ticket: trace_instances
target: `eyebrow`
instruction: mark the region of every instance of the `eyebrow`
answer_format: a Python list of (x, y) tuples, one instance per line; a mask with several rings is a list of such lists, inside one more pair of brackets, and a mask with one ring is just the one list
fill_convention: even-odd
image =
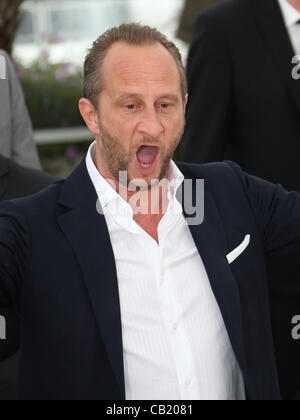
[[(132, 92), (133, 93), (124, 93), (119, 96), (116, 100), (117, 102), (121, 102), (125, 100), (133, 98), (137, 98), (142, 99), (142, 95), (141, 94)], [(179, 100), (178, 96), (174, 94), (161, 94), (158, 99), (166, 99), (174, 102), (178, 102)]]

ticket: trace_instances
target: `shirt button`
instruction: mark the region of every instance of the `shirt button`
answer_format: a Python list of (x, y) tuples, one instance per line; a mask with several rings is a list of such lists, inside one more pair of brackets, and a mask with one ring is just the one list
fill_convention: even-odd
[(178, 325), (179, 324), (175, 323), (173, 325), (173, 331), (176, 332), (178, 327)]
[(189, 378), (187, 378), (185, 382), (185, 386), (187, 386), (187, 387), (191, 385), (191, 379)]
[(162, 268), (161, 271), (161, 276), (164, 277), (165, 275), (165, 269)]

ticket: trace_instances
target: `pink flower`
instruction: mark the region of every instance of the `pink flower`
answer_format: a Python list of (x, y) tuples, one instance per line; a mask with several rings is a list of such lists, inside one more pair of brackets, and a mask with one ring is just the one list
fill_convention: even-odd
[(56, 81), (61, 82), (65, 81), (67, 77), (67, 76), (64, 72), (57, 70), (56, 72), (55, 70), (54, 76)]
[(69, 160), (75, 160), (78, 156), (78, 152), (73, 148), (68, 148), (65, 153), (65, 157)]
[(45, 47), (41, 49), (41, 57), (45, 60), (47, 60), (49, 57), (49, 52), (48, 48)]

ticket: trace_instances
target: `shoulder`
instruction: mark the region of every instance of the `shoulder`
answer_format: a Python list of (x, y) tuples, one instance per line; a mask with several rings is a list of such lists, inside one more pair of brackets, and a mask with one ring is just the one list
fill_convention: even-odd
[(24, 167), (9, 159), (7, 159), (8, 171), (8, 187), (7, 192), (11, 198), (23, 197), (34, 194), (42, 190), (48, 186), (59, 180), (56, 177), (41, 171), (29, 168)]
[(14, 69), (12, 61), (10, 57), (6, 51), (1, 49), (0, 48), (0, 52), (1, 66), (5, 65), (6, 78), (12, 73), (14, 73)]
[(4, 50), (0, 48), (0, 55), (4, 55), (4, 56), (8, 57), (8, 53)]
[(220, 181), (232, 180), (233, 178), (237, 178), (237, 173), (243, 173), (242, 169), (238, 165), (233, 162), (229, 161), (225, 161), (221, 162), (216, 162), (204, 164), (189, 163), (181, 162), (176, 162), (179, 168), (183, 173), (185, 177), (202, 178), (211, 183), (217, 182), (220, 186)]
[(65, 182), (63, 179), (49, 186), (43, 190), (27, 197), (0, 202), (0, 218), (8, 218), (12, 220), (16, 220), (22, 223), (26, 224), (30, 221), (34, 223), (42, 219), (47, 219), (58, 212), (58, 204), (62, 188)]
[(288, 192), (279, 184), (275, 184), (247, 173), (242, 168), (232, 161), (223, 161), (225, 162), (206, 164), (186, 164), (178, 165), (181, 170), (187, 179), (204, 179), (204, 191), (212, 196), (222, 212), (227, 208), (238, 217), (246, 210), (251, 212), (254, 216), (257, 224), (263, 232), (273, 214), (281, 208), (280, 214), (285, 217), (290, 218), (288, 214), (299, 213), (300, 199), (300, 194), (296, 192)]
[(9, 56), (5, 50), (0, 49), (0, 56), (4, 57), (5, 60), (10, 61)]
[(276, 190), (279, 187), (267, 181), (249, 174), (242, 169), (239, 165), (231, 161), (220, 162), (205, 164), (191, 164), (178, 162), (177, 165), (182, 172), (186, 179), (204, 179), (205, 190), (213, 194), (216, 198), (221, 197), (228, 199), (233, 196), (236, 199), (243, 196), (251, 199), (254, 198), (261, 200), (263, 200), (265, 194), (273, 194)]
[(1, 69), (0, 67), (1, 73), (0, 82), (1, 96), (5, 97), (0, 97), (1, 103), (5, 100), (9, 100), (11, 96), (11, 89), (12, 89), (19, 85), (19, 83), (15, 67), (9, 55), (5, 51), (0, 49), (0, 61)]
[(235, 32), (238, 28), (243, 27), (244, 23), (249, 20), (249, 15), (251, 12), (251, 0), (225, 0), (214, 5), (209, 8), (202, 13), (201, 13), (196, 22), (195, 27), (196, 39), (203, 34), (209, 34), (217, 36), (219, 34), (225, 34), (229, 35)]
[(206, 22), (208, 26), (216, 26), (223, 22), (224, 23), (238, 23), (232, 19), (235, 19), (245, 17), (249, 12), (249, 8), (251, 7), (251, 3), (256, 0), (224, 0), (217, 3), (208, 8), (199, 15), (196, 26), (198, 22)]

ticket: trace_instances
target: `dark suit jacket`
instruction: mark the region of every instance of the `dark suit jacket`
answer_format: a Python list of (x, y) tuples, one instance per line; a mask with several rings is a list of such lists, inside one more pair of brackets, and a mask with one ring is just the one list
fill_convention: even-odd
[[(0, 201), (9, 200), (15, 198), (27, 196), (40, 191), (56, 181), (57, 178), (37, 170), (24, 168), (11, 160), (0, 156)], [(7, 339), (0, 342), (0, 400), (12, 399), (16, 390), (16, 385), (18, 362), (18, 356), (16, 353), (19, 347), (19, 321), (16, 307), (12, 306), (8, 308), (0, 308), (0, 314), (6, 318)]]
[(5, 158), (0, 155), (0, 201), (8, 200), (31, 195), (45, 188), (51, 184), (57, 181), (57, 177), (45, 173), (38, 170), (26, 168), (9, 159)]
[[(21, 327), (21, 361), (18, 395), (20, 399), (84, 399), (121, 400), (125, 398), (121, 316), (116, 267), (109, 234), (104, 216), (96, 211), (97, 196), (84, 160), (67, 180), (56, 183), (42, 192), (27, 198), (0, 204), (0, 303), (5, 306), (20, 301)], [(205, 223), (189, 227), (207, 270), (211, 285), (222, 313), (233, 348), (242, 370), (249, 399), (280, 399), (271, 328), (264, 255), (300, 261), (300, 194), (286, 192), (283, 188), (248, 175), (235, 164), (229, 162), (209, 165), (193, 165), (177, 162), (186, 179), (205, 179)], [(230, 266), (225, 256), (239, 246), (247, 234), (252, 236), (249, 246)], [(196, 193), (194, 181), (193, 200)]]
[[(206, 11), (199, 17), (196, 26), (196, 36), (191, 49), (188, 62), (189, 102), (187, 109), (187, 124), (182, 144), (181, 153), (182, 160), (197, 163), (221, 161), (227, 159), (235, 161), (247, 172), (275, 183), (281, 182), (286, 189), (300, 191), (300, 169), (299, 165), (300, 143), (300, 80), (292, 79), (292, 58), (295, 54), (292, 47), (277, 0), (225, 0)], [(300, 295), (296, 294), (293, 287), (295, 280), (299, 279), (300, 265), (269, 260), (267, 266), (270, 282), (272, 321), (282, 394), (285, 399), (294, 399), (296, 393), (300, 394), (300, 370), (298, 364), (300, 345), (292, 340), (289, 331), (290, 319), (298, 311)]]
[(199, 18), (196, 25), (196, 36), (191, 49), (188, 62), (188, 76), (190, 100), (187, 109), (187, 125), (182, 145), (181, 158), (185, 161), (198, 163), (220, 161), (227, 159), (235, 161), (247, 172), (276, 183), (280, 182), (288, 190), (300, 190), (300, 171), (299, 166), (300, 140), (300, 80), (292, 79), (292, 71), (295, 66), (292, 62), (292, 57), (296, 55), (292, 47), (277, 0), (225, 0), (206, 11)]
[(177, 35), (180, 39), (189, 44), (193, 41), (193, 35), (194, 25), (199, 14), (204, 10), (210, 6), (220, 1), (221, 0), (185, 0), (185, 4), (181, 16), (179, 26), (177, 33)]

